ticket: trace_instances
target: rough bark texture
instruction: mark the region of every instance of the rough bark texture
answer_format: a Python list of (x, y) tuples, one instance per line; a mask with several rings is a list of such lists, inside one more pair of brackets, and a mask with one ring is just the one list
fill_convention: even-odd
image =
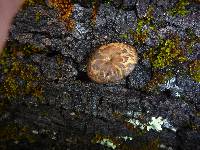
[[(59, 19), (59, 11), (44, 5), (29, 6), (20, 11), (16, 17), (11, 28), (6, 53), (1, 59), (0, 68), (0, 80), (1, 120), (0, 149), (88, 149), (150, 149), (179, 149), (183, 150), (200, 149), (200, 135), (199, 131), (200, 119), (200, 86), (198, 74), (199, 69), (200, 29), (200, 6), (198, 2), (191, 2), (184, 7), (178, 7), (177, 2), (168, 0), (156, 1), (132, 1), (124, 0), (99, 5), (95, 20), (91, 20), (91, 15), (94, 11), (91, 7), (80, 1), (74, 7), (71, 18), (76, 23), (72, 30), (66, 30), (66, 23)], [(109, 42), (124, 42), (136, 47), (139, 55), (139, 61), (134, 71), (125, 79), (118, 83), (106, 84), (96, 84), (89, 80), (86, 73), (87, 60), (91, 52), (101, 45)], [(150, 127), (152, 118), (162, 117), (165, 121), (162, 125), (162, 130), (158, 131), (155, 127), (150, 130), (142, 129), (138, 122)], [(176, 50), (169, 53), (162, 51), (168, 47)], [(163, 60), (158, 64), (157, 56), (162, 56)], [(152, 47), (156, 54), (148, 54)], [(191, 44), (188, 49), (187, 43)]]

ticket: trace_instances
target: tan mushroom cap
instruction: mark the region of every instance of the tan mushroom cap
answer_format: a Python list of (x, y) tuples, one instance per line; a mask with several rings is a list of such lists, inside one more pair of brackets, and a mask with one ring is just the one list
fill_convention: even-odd
[(132, 72), (135, 67), (135, 64), (137, 64), (138, 58), (138, 56), (135, 48), (134, 47), (127, 44), (121, 43), (109, 43), (111, 44), (104, 45), (99, 48), (93, 53), (89, 59), (87, 66), (87, 73), (90, 79), (98, 83), (104, 83), (115, 82), (120, 80), (124, 78)]

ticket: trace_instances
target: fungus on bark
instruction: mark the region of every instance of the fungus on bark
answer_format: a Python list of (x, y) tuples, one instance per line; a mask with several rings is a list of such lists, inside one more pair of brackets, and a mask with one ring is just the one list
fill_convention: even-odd
[(90, 79), (98, 83), (106, 83), (119, 81), (127, 76), (132, 72), (135, 67), (137, 63), (138, 59), (137, 53), (135, 48), (127, 44), (119, 43), (109, 43), (111, 44), (104, 45), (99, 48), (93, 53), (89, 59), (87, 66), (87, 73)]

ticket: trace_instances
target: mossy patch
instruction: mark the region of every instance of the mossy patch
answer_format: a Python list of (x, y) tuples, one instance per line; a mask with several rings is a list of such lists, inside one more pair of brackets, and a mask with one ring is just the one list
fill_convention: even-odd
[(186, 56), (184, 54), (182, 49), (179, 44), (180, 44), (180, 38), (177, 36), (176, 36), (169, 39), (164, 39), (160, 40), (160, 41), (159, 45), (153, 48), (149, 48), (151, 49), (146, 53), (144, 53), (144, 57), (145, 59), (149, 59), (151, 63), (154, 68), (162, 69), (168, 66), (171, 66), (175, 64), (174, 62), (177, 62), (182, 63), (187, 61), (188, 60)]
[(134, 40), (134, 44), (140, 45), (144, 44), (149, 36), (151, 30), (152, 31), (156, 31), (156, 27), (154, 23), (153, 24), (154, 20), (153, 13), (154, 7), (150, 5), (148, 8), (146, 15), (144, 17), (140, 18), (137, 19), (137, 25), (135, 30), (131, 29), (130, 28), (129, 32), (118, 36), (120, 36), (120, 38), (125, 38), (125, 39), (129, 36), (127, 35), (131, 35), (131, 36)]
[[(174, 68), (177, 64), (188, 62), (188, 58), (185, 56), (184, 51), (181, 47), (180, 44), (180, 37), (176, 35), (172, 35), (171, 34), (170, 39), (160, 39), (160, 43), (156, 46), (149, 49), (149, 51), (148, 51), (143, 54), (144, 58), (145, 59), (149, 60), (152, 66), (152, 69), (153, 73), (152, 78), (148, 83), (144, 89), (148, 91), (151, 91), (156, 89), (157, 85), (163, 84), (166, 80), (170, 79), (175, 73), (171, 71), (170, 72), (170, 68)], [(165, 69), (165, 68), (169, 68), (167, 72)], [(165, 70), (164, 72), (161, 70)]]
[[(166, 27), (166, 22), (156, 22), (153, 16), (153, 14), (154, 8), (150, 4), (146, 14), (144, 18), (139, 18), (137, 21), (137, 25), (136, 30), (132, 30), (132, 29), (127, 33), (119, 36), (122, 38), (126, 38), (125, 39), (130, 36), (127, 35), (131, 34), (134, 40), (133, 44), (141, 46), (146, 44), (146, 40), (150, 37), (150, 32), (156, 33), (154, 34), (159, 36), (157, 36), (158, 43), (155, 45), (157, 46), (152, 46), (148, 51), (143, 54), (143, 59), (148, 59), (152, 66), (152, 70), (153, 74), (152, 78), (149, 83), (148, 82), (146, 86), (144, 89), (150, 91), (156, 88), (158, 85), (163, 83), (175, 74), (175, 72), (169, 71), (171, 69), (183, 63), (187, 64), (188, 62), (189, 64), (189, 59), (186, 55), (189, 53), (191, 55), (195, 53), (194, 50), (194, 45), (200, 41), (199, 37), (196, 36), (192, 30), (193, 29), (186, 29), (186, 34), (188, 35), (180, 39), (180, 36), (175, 33), (167, 33), (170, 34), (167, 38), (163, 38), (159, 35), (157, 27), (162, 26)], [(190, 12), (186, 10), (186, 5), (187, 7), (190, 3), (186, 0), (180, 0), (172, 10), (170, 10), (171, 14), (174, 15), (185, 15)], [(198, 75), (193, 71), (192, 75), (195, 76), (195, 80), (197, 79)], [(181, 69), (180, 72), (182, 72)]]
[[(148, 8), (146, 16), (142, 18), (140, 18), (137, 20), (137, 24), (136, 31), (131, 30), (129, 31), (133, 37), (137, 45), (138, 44), (144, 44), (149, 35), (149, 33), (151, 30), (155, 30), (156, 29), (154, 24), (152, 23), (154, 19), (152, 15), (154, 9), (153, 6), (149, 6), (149, 8)], [(145, 27), (147, 28), (144, 28)]]
[(46, 5), (45, 0), (25, 0), (24, 5), (24, 7), (31, 6), (35, 6), (33, 5), (40, 4), (45, 5), (45, 3)]
[(31, 55), (31, 53), (40, 52), (43, 50), (39, 49), (38, 49), (33, 46), (29, 45), (27, 45), (21, 46), (23, 45), (17, 46), (14, 42), (12, 46), (12, 44), (7, 46), (8, 47), (4, 49), (3, 54), (0, 59), (0, 67), (3, 77), (1, 81), (0, 88), (0, 92), (5, 98), (10, 99), (20, 96), (30, 95), (35, 97), (39, 99), (42, 99), (42, 95), (43, 91), (41, 85), (39, 85), (40, 82), (42, 78), (42, 76), (40, 76), (40, 71), (38, 67), (34, 64), (30, 62), (25, 62), (20, 59), (20, 57), (27, 57)]
[(184, 16), (190, 13), (190, 11), (185, 8), (190, 4), (189, 0), (179, 0), (179, 2), (177, 2), (175, 6), (173, 7), (175, 8), (170, 9), (168, 12), (173, 16), (177, 15)]
[(194, 53), (193, 48), (195, 44), (200, 43), (200, 37), (197, 36), (192, 29), (188, 28), (187, 28), (185, 32), (186, 32), (187, 36), (186, 36), (184, 41), (186, 42), (186, 48), (189, 54), (193, 54)]
[(164, 73), (162, 73), (158, 71), (153, 71), (151, 80), (150, 80), (144, 88), (144, 90), (149, 91), (156, 91), (156, 90), (158, 86), (159, 85), (165, 83), (165, 81), (169, 80), (173, 75), (173, 74), (175, 74), (170, 71), (168, 71)]
[(189, 67), (189, 71), (191, 76), (195, 81), (200, 83), (200, 60), (195, 60), (191, 63), (190, 63)]
[(35, 22), (38, 23), (39, 23), (39, 22), (41, 19), (41, 12), (37, 11), (39, 12), (36, 12), (35, 17)]
[[(167, 67), (169, 68), (181, 63), (188, 62), (188, 59), (185, 54), (185, 50), (181, 47), (181, 42), (182, 42), (179, 36), (175, 34), (171, 34), (169, 37), (171, 38), (163, 38), (159, 37), (159, 42), (157, 46), (151, 47), (148, 51), (143, 54), (143, 58), (149, 60), (153, 68), (153, 74), (152, 78), (148, 84), (146, 85), (145, 90), (151, 91), (151, 90), (155, 89), (158, 85), (163, 83), (171, 77), (173, 76), (173, 73), (170, 71), (165, 72), (159, 71), (164, 69)], [(146, 40), (149, 36), (149, 33), (152, 29), (156, 34), (157, 32), (156, 26), (160, 24), (154, 24), (154, 19), (152, 14), (153, 8), (154, 7), (149, 7), (146, 17), (142, 18), (137, 21), (137, 27), (135, 32), (131, 31), (132, 34), (135, 41), (135, 44), (140, 45), (144, 44)], [(186, 44), (186, 48), (191, 50), (192, 51), (194, 43), (197, 43), (198, 41), (195, 35), (190, 32), (191, 35), (187, 39)]]
[(31, 94), (32, 96), (36, 96), (38, 98), (42, 98), (42, 89), (39, 84), (35, 84), (35, 82), (40, 80), (40, 77), (37, 76), (37, 72), (39, 71), (37, 67), (31, 64), (24, 64), (23, 62), (16, 59), (16, 60), (13, 61), (10, 68), (8, 68), (8, 70), (6, 74), (3, 75), (5, 76), (1, 84), (0, 92), (9, 99), (12, 98), (19, 96)]
[(38, 53), (43, 53), (48, 51), (45, 49), (37, 48), (39, 47), (29, 44), (19, 44), (18, 42), (14, 41), (11, 42), (8, 42), (6, 46), (3, 51), (2, 55), (1, 56), (2, 59), (0, 60), (3, 60), (7, 58), (14, 58), (22, 56), (23, 58), (23, 56), (27, 57), (33, 54)]

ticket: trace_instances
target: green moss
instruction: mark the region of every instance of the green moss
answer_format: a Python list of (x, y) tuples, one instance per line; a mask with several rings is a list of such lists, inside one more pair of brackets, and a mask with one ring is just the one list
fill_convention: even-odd
[(187, 36), (184, 41), (185, 41), (186, 45), (186, 48), (190, 55), (191, 54), (194, 52), (193, 49), (193, 48), (196, 43), (200, 43), (200, 37), (196, 36), (193, 30), (189, 28), (185, 30), (187, 31), (186, 32)]
[(186, 7), (187, 6), (190, 4), (188, 0), (179, 0), (179, 1), (175, 6), (175, 7), (169, 10), (169, 12), (172, 16), (179, 15), (184, 16), (188, 14), (189, 13), (191, 12), (187, 10)]
[[(137, 44), (141, 44), (145, 43), (146, 40), (149, 35), (149, 33), (151, 30), (155, 30), (155, 26), (152, 22), (154, 18), (153, 18), (152, 14), (153, 12), (153, 8), (152, 6), (148, 6), (150, 7), (148, 8), (146, 16), (142, 18), (137, 20), (137, 24), (136, 31), (131, 30), (129, 31), (133, 37), (136, 43)], [(145, 26), (149, 27), (146, 29), (144, 29)]]
[(24, 4), (25, 2), (25, 5), (33, 5), (37, 2), (34, 0), (25, 0)]
[(24, 7), (31, 6), (35, 6), (33, 5), (40, 4), (45, 5), (45, 3), (46, 5), (45, 0), (25, 0), (24, 5)]
[(128, 34), (120, 34), (119, 37), (124, 39), (128, 39)]
[(21, 46), (16, 46), (15, 42), (13, 45), (8, 45), (8, 47), (4, 50), (3, 54), (0, 59), (0, 64), (2, 69), (3, 79), (1, 82), (0, 87), (0, 93), (5, 97), (8, 99), (14, 98), (20, 96), (30, 95), (34, 96), (39, 99), (43, 98), (42, 97), (42, 87), (38, 84), (42, 77), (38, 75), (39, 71), (38, 67), (32, 64), (27, 62), (27, 63), (22, 62), (21, 60), (16, 57), (21, 56), (28, 56), (32, 53), (37, 52), (41, 52), (41, 50), (37, 49), (37, 50), (32, 46), (25, 45), (24, 48), (21, 44)]
[[(18, 44), (18, 43), (14, 41), (12, 42), (8, 42), (6, 48), (4, 48), (1, 58), (5, 59), (10, 58), (15, 58), (19, 56), (29, 56), (36, 53), (43, 53), (47, 51), (44, 49), (39, 48), (33, 45), (27, 44)], [(2, 60), (1, 62), (3, 63)]]
[[(36, 74), (38, 70), (38, 68), (37, 68), (31, 64), (25, 64), (22, 62), (18, 60), (15, 60), (12, 64), (11, 68), (9, 68), (9, 71), (5, 74), (4, 75), (5, 77), (1, 85), (1, 91), (3, 95), (10, 99), (11, 98), (13, 98), (19, 96), (30, 94), (38, 98), (42, 95), (42, 92), (41, 87), (34, 85), (34, 82), (39, 81), (40, 79), (39, 77), (35, 76), (35, 72)], [(22, 85), (18, 82), (19, 79), (24, 82)]]
[(162, 84), (173, 76), (174, 73), (170, 72), (172, 71), (168, 71), (165, 73), (161, 73), (158, 71), (154, 71), (151, 79), (144, 88), (144, 90), (149, 91), (155, 91), (155, 90), (158, 86), (158, 85)]
[(163, 83), (174, 75), (174, 73), (170, 71), (164, 72), (166, 73), (161, 73), (160, 70), (164, 69), (167, 67), (171, 68), (178, 64), (179, 63), (187, 62), (188, 60), (188, 58), (184, 55), (184, 51), (180, 46), (180, 38), (176, 35), (172, 35), (171, 34), (170, 39), (160, 39), (160, 43), (156, 46), (152, 48), (150, 48), (148, 52), (144, 53), (144, 59), (148, 59), (150, 62), (153, 68), (153, 74), (152, 78), (145, 87), (144, 90), (151, 91), (156, 89), (159, 84), (163, 84)]
[(41, 18), (41, 12), (37, 12), (35, 15), (35, 19), (36, 23), (40, 23), (39, 22)]
[[(148, 83), (144, 89), (150, 91), (155, 89), (158, 85), (163, 83), (175, 74), (170, 71), (164, 72), (160, 71), (163, 70), (167, 67), (171, 68), (178, 64), (186, 62), (188, 62), (188, 58), (185, 55), (186, 51), (181, 48), (185, 47), (190, 54), (194, 53), (193, 50), (193, 46), (197, 43), (199, 43), (200, 39), (189, 29), (187, 32), (188, 36), (185, 37), (185, 39), (181, 39), (184, 42), (180, 41), (180, 36), (175, 35), (171, 34), (171, 38), (165, 39), (160, 38), (158, 46), (153, 47), (149, 49), (149, 51), (143, 54), (144, 58), (149, 60), (153, 68), (153, 75), (152, 80)], [(158, 34), (157, 31), (156, 26), (162, 25), (163, 23), (164, 22), (154, 24), (153, 11), (154, 10), (152, 6), (149, 6), (146, 16), (137, 20), (137, 26), (135, 32), (134, 30), (130, 30), (129, 32), (132, 36), (134, 39), (136, 45), (140, 45), (144, 44), (149, 36), (151, 30), (152, 31), (156, 33), (154, 34)], [(178, 14), (183, 15), (185, 15), (189, 12), (186, 10), (186, 6), (190, 3), (186, 0), (180, 0), (176, 5), (170, 12), (174, 15)], [(193, 78), (197, 79), (198, 75), (193, 71)], [(129, 36), (125, 35), (120, 35), (121, 38), (126, 38)], [(185, 43), (184, 47), (180, 44)]]
[(183, 51), (180, 47), (179, 44), (180, 44), (180, 40), (179, 37), (176, 36), (176, 37), (169, 39), (165, 39), (160, 41), (160, 43), (157, 47), (151, 48), (150, 49), (147, 53), (144, 54), (144, 58), (147, 59), (149, 59), (151, 63), (154, 68), (162, 69), (168, 66), (170, 66), (174, 65), (174, 62), (178, 62), (180, 63), (188, 61), (186, 60), (188, 59), (184, 56)]
[(12, 78), (14, 77), (10, 76), (10, 74), (7, 76), (6, 77), (4, 81), (2, 89), (1, 87), (2, 93), (4, 93), (5, 96), (9, 98), (13, 97), (18, 94), (17, 93), (21, 92), (19, 90), (19, 86), (16, 80)]
[(196, 60), (192, 62), (189, 66), (189, 71), (191, 76), (195, 81), (200, 83), (200, 60)]
[[(189, 62), (188, 58), (185, 55), (185, 50), (182, 49), (180, 45), (181, 45), (181, 41), (179, 36), (171, 34), (170, 38), (168, 39), (160, 39), (158, 46), (157, 46), (150, 48), (148, 52), (144, 53), (144, 59), (148, 59), (150, 62), (153, 68), (153, 74), (152, 78), (149, 82), (144, 89), (148, 91), (150, 91), (155, 90), (158, 85), (163, 83), (174, 75), (175, 73), (169, 71), (165, 73), (160, 73), (160, 70), (164, 69), (168, 67), (172, 68), (173, 67), (179, 63)], [(191, 54), (195, 52), (193, 52), (193, 48), (194, 44), (199, 43), (200, 39), (196, 36), (192, 30), (188, 29), (186, 31), (187, 35), (183, 40), (185, 44), (184, 46), (188, 52), (189, 53)], [(191, 64), (189, 68), (190, 72), (190, 74), (194, 80), (198, 82), (200, 81), (199, 76), (199, 64), (196, 62)]]

